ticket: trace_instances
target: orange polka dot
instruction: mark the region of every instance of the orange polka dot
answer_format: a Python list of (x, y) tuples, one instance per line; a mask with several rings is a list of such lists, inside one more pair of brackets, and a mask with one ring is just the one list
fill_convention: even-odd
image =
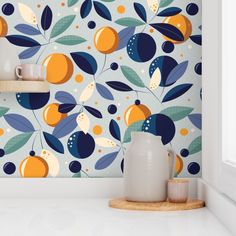
[(153, 33), (154, 31), (154, 29), (150, 29), (150, 33)]
[(4, 135), (4, 131), (1, 127), (0, 129), (0, 136), (3, 136)]
[(97, 125), (93, 127), (93, 132), (95, 135), (99, 135), (102, 134), (103, 130), (101, 126)]
[(75, 80), (78, 84), (79, 83), (83, 82), (84, 78), (83, 75), (79, 74), (75, 76)]
[(121, 14), (125, 13), (126, 10), (124, 6), (122, 5), (121, 5), (117, 7), (117, 12)]
[(65, 3), (63, 2), (61, 2), (61, 6), (64, 7), (65, 5)]
[(91, 48), (91, 46), (86, 47), (88, 48), (89, 51)]
[(39, 8), (42, 6), (39, 4), (36, 6)]
[(121, 119), (120, 115), (119, 117), (118, 115), (117, 120), (120, 121)]
[(180, 131), (180, 134), (183, 136), (187, 136), (189, 132), (188, 129), (184, 128), (183, 127)]
[(76, 25), (76, 29), (79, 29), (79, 25)]
[(103, 151), (100, 149), (97, 151), (100, 153)]

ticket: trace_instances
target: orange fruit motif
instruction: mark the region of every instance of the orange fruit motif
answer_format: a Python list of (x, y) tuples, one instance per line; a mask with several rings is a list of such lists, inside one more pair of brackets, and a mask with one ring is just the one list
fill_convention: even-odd
[(183, 168), (183, 161), (177, 154), (176, 156), (176, 167), (175, 172), (176, 170), (176, 175), (178, 175), (182, 172)]
[(22, 177), (29, 178), (38, 178), (47, 177), (49, 169), (47, 162), (42, 158), (37, 156), (29, 156), (22, 161), (20, 165), (20, 174)]
[(8, 31), (8, 27), (7, 23), (4, 18), (0, 16), (0, 37), (5, 37), (7, 35)]
[(96, 49), (100, 52), (104, 54), (109, 54), (113, 52), (118, 48), (119, 44), (119, 36), (118, 34), (113, 28), (109, 27), (103, 27), (97, 31), (94, 37), (94, 42)]
[(46, 66), (47, 70), (47, 81), (53, 84), (62, 84), (68, 81), (71, 77), (73, 73), (74, 69), (73, 64), (70, 58), (63, 54), (62, 54), (55, 53), (50, 55), (44, 60), (43, 65)]
[(136, 122), (140, 121), (141, 120), (146, 120), (151, 114), (151, 112), (148, 107), (142, 104), (141, 104), (139, 100), (136, 100), (134, 105), (132, 105), (125, 111), (124, 118), (126, 125), (129, 126)]
[(65, 113), (61, 113), (58, 111), (59, 107), (59, 104), (57, 103), (51, 103), (53, 104), (49, 104), (45, 109), (43, 113), (43, 117), (45, 122), (50, 126), (54, 127), (62, 120), (67, 117), (67, 114)]
[(182, 33), (184, 37), (184, 41), (179, 41), (173, 40), (165, 36), (164, 35), (165, 40), (170, 41), (175, 44), (179, 44), (184, 42), (188, 40), (192, 33), (192, 25), (190, 21), (186, 16), (179, 14), (177, 15), (168, 17), (162, 22), (168, 24), (169, 24), (177, 28)]

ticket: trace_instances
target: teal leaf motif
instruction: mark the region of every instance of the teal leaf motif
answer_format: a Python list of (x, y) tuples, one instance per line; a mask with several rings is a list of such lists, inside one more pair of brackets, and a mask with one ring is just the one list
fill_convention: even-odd
[(76, 4), (79, 0), (68, 0), (67, 4), (69, 8), (70, 7), (71, 7)]
[(172, 106), (174, 107), (170, 107), (165, 109), (160, 112), (160, 113), (165, 115), (169, 117), (174, 121), (178, 121), (183, 119), (189, 115), (194, 109), (190, 107), (176, 106)]
[(144, 120), (142, 120), (137, 122), (136, 122), (131, 125), (126, 129), (123, 140), (123, 143), (127, 143), (131, 142), (131, 133), (134, 132), (141, 132), (142, 130), (142, 125), (143, 127)]
[(159, 7), (162, 8), (169, 6), (174, 0), (161, 0), (159, 4)]
[(75, 15), (68, 15), (70, 16), (66, 16), (62, 18), (58, 21), (56, 23), (52, 29), (50, 36), (50, 38), (54, 38), (61, 34), (71, 25), (75, 18)]
[(76, 173), (71, 177), (76, 178), (81, 178), (81, 172), (77, 172), (79, 173)]
[(64, 36), (55, 40), (55, 42), (63, 45), (76, 45), (80, 44), (87, 41), (86, 40), (86, 39), (83, 38), (79, 36), (73, 35), (67, 35), (69, 36)]
[(134, 18), (128, 17), (124, 17), (126, 18), (122, 18), (115, 21), (115, 23), (120, 24), (118, 25), (129, 27), (133, 27), (140, 26), (145, 24), (145, 22), (138, 20)]
[(197, 153), (202, 150), (202, 136), (197, 137), (194, 141), (193, 139), (193, 141), (189, 146), (188, 148), (190, 156), (191, 155), (192, 155), (196, 153)]
[(4, 147), (5, 154), (10, 154), (16, 151), (25, 145), (31, 137), (33, 133), (34, 132), (26, 132), (28, 133), (23, 133), (16, 136), (15, 136), (8, 141)]
[(131, 68), (127, 66), (121, 66), (121, 70), (123, 74), (126, 78), (128, 80), (133, 84), (139, 87), (140, 87), (144, 88), (145, 86), (145, 85), (137, 73)]
[(9, 108), (4, 107), (0, 107), (0, 117), (4, 116), (9, 110)]

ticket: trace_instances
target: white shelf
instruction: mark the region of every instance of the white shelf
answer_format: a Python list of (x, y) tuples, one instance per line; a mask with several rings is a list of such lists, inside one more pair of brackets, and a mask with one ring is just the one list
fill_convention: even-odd
[(42, 93), (49, 92), (49, 86), (47, 82), (45, 81), (19, 81), (21, 80), (15, 81), (8, 81), (0, 80), (0, 92), (5, 93), (25, 92), (26, 93)]

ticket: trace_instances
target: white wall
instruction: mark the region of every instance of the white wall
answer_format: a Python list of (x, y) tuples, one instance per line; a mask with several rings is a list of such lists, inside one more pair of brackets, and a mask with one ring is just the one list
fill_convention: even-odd
[(203, 158), (202, 162), (203, 174), (203, 179), (216, 188), (218, 184), (217, 178), (218, 179), (219, 164), (218, 163), (220, 150), (219, 139), (221, 134), (218, 132), (220, 122), (219, 111), (221, 99), (218, 95), (218, 91), (220, 83), (220, 72), (219, 70), (220, 66), (219, 56), (220, 50), (215, 50), (220, 48), (220, 40), (221, 36), (219, 30), (221, 24), (219, 15), (220, 14), (220, 0), (203, 0)]

